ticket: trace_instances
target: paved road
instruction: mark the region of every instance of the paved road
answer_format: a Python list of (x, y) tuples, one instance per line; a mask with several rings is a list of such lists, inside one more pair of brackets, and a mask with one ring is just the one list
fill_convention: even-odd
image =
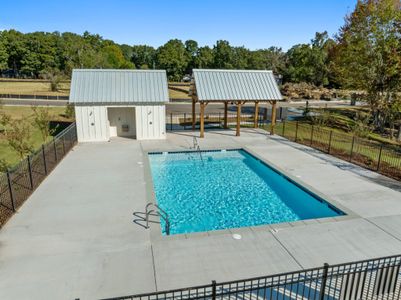
[[(4, 105), (29, 106), (33, 105), (56, 106), (66, 106), (69, 101), (61, 100), (48, 100), (26, 99), (17, 99), (13, 100), (7, 99), (0, 99), (1, 103)], [(191, 104), (187, 102), (174, 102), (166, 104), (166, 111), (169, 115), (169, 113), (191, 113)], [(309, 101), (310, 107), (340, 107), (349, 106), (349, 101), (315, 101)], [(206, 114), (215, 113), (224, 113), (224, 107), (222, 103), (211, 103), (206, 106)], [(306, 103), (306, 99), (305, 101), (289, 102), (283, 102), (279, 103), (278, 107), (290, 107), (292, 108), (305, 107)], [(254, 104), (250, 103), (243, 106), (243, 112), (247, 111), (247, 109), (253, 111)], [(229, 112), (236, 113), (236, 105), (229, 105)], [(259, 104), (261, 108), (267, 107), (270, 108), (270, 104), (266, 103)], [(196, 111), (199, 112), (199, 105), (196, 106)]]
[[(169, 103), (166, 107), (167, 113), (191, 113), (191, 103)], [(309, 101), (310, 107), (323, 107), (327, 106), (330, 107), (342, 107), (351, 105), (349, 101)], [(215, 113), (224, 113), (224, 105), (221, 103), (209, 103), (206, 107), (206, 114)], [(278, 104), (278, 107), (294, 108), (305, 107), (307, 101), (298, 101), (296, 102), (282, 102)], [(253, 111), (254, 103), (250, 103), (243, 106), (243, 111), (244, 113), (247, 109)], [(229, 112), (236, 112), (236, 105), (229, 105)], [(258, 106), (264, 108), (266, 107), (270, 109), (271, 105), (267, 103), (262, 103)], [(196, 105), (196, 112), (199, 112), (199, 105)]]

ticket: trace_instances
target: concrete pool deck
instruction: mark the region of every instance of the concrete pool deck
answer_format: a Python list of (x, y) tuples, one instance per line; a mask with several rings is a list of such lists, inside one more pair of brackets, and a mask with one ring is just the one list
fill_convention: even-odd
[[(92, 299), (155, 291), (208, 283), (212, 280), (225, 281), (320, 266), (325, 262), (332, 264), (401, 253), (401, 183), (395, 181), (309, 148), (259, 130), (243, 129), (241, 137), (235, 137), (233, 131), (207, 131), (205, 139), (198, 139), (201, 149), (237, 148), (246, 147), (262, 158), (272, 162), (287, 172), (356, 214), (349, 217), (303, 221), (294, 223), (193, 234), (157, 239), (151, 238), (151, 232), (134, 222), (133, 212), (143, 212), (147, 201), (147, 187), (149, 183), (145, 176), (146, 161), (144, 151), (188, 150), (192, 143), (192, 132), (169, 133), (165, 141), (138, 141), (127, 139), (117, 139), (107, 143), (78, 144), (0, 231), (0, 299)], [(233, 232), (241, 232), (242, 240), (236, 240), (231, 237)]]

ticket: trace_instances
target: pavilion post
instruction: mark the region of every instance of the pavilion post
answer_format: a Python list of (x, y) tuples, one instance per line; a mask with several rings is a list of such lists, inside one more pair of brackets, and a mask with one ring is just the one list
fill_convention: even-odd
[(259, 102), (257, 101), (255, 101), (255, 105), (254, 118), (254, 128), (258, 128), (259, 111)]
[(236, 136), (240, 136), (240, 129), (241, 113), (241, 102), (237, 102), (237, 113), (236, 132)]
[(274, 100), (270, 102), (272, 105), (271, 122), (270, 134), (273, 135), (274, 135), (274, 131), (276, 123), (276, 106), (277, 102), (278, 101)]
[(205, 104), (204, 102), (200, 102), (200, 138), (204, 138), (204, 116), (205, 108)]
[(227, 129), (228, 127), (228, 103), (226, 100), (224, 103), (224, 129)]
[(195, 98), (196, 97), (192, 96), (192, 129), (194, 132), (195, 128), (196, 120), (195, 105)]

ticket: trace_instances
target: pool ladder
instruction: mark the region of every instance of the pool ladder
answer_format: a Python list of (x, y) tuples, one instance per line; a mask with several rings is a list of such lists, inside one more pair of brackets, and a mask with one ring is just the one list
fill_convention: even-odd
[(201, 151), (200, 146), (199, 146), (197, 138), (194, 135), (193, 140), (193, 150), (194, 148), (199, 155), (203, 165), (204, 165), (203, 157)]
[[(148, 203), (145, 208), (146, 220), (146, 228), (150, 228), (149, 223), (149, 217), (150, 215), (154, 216), (158, 216), (162, 218), (165, 222), (165, 229), (166, 235), (170, 235), (170, 224), (168, 214), (161, 208), (156, 204), (154, 203)], [(152, 209), (152, 207), (156, 208), (156, 210), (154, 209)]]

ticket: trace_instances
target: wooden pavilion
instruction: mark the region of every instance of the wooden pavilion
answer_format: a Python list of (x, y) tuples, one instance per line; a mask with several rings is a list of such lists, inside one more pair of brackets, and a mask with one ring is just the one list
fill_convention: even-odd
[(277, 101), (282, 101), (283, 99), (272, 71), (260, 70), (223, 70), (201, 69), (193, 69), (193, 79), (191, 85), (192, 107), (192, 129), (195, 130), (196, 118), (195, 109), (196, 103), (200, 103), (200, 137), (204, 138), (204, 123), (205, 107), (210, 103), (218, 103), (220, 102), (224, 104), (224, 128), (228, 128), (228, 104), (232, 103), (237, 106), (236, 125), (236, 135), (240, 136), (241, 106), (250, 102), (254, 103), (255, 107), (254, 127), (258, 128), (259, 103), (263, 102), (267, 102), (272, 105), (271, 126), (270, 134), (274, 134), (274, 130), (276, 118)]

